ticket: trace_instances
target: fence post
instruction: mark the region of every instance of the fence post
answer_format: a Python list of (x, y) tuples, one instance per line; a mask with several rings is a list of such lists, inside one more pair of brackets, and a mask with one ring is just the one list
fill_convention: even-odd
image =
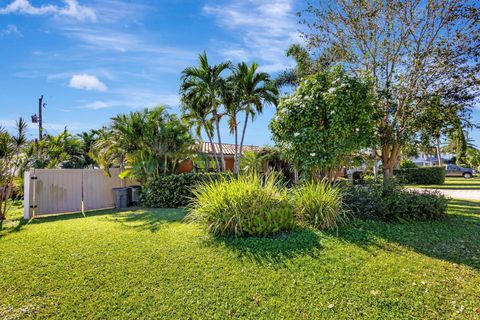
[(34, 200), (34, 194), (33, 196), (34, 190), (33, 185), (35, 182), (31, 179), (34, 175), (34, 171), (35, 170), (31, 169), (30, 170), (25, 172), (24, 175), (24, 219), (28, 219), (32, 218), (33, 209), (34, 203), (33, 198)]

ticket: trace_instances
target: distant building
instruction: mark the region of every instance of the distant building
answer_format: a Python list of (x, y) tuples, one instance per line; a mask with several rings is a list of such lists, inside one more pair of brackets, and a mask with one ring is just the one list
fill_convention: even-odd
[[(197, 158), (185, 160), (180, 164), (178, 171), (184, 173), (198, 171), (215, 171), (216, 165), (211, 143), (207, 142), (202, 142), (198, 147)], [(234, 167), (235, 146), (234, 144), (222, 143), (222, 148), (225, 161), (225, 166), (228, 171), (233, 171)], [(248, 145), (244, 145), (242, 149), (242, 153), (248, 151), (259, 152), (263, 150), (263, 147)], [(217, 143), (213, 143), (216, 152), (220, 162), (220, 145)]]

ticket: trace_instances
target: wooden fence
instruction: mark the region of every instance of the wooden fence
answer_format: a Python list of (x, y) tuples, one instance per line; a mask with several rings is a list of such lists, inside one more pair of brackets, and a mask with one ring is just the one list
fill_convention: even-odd
[(106, 176), (104, 171), (100, 169), (32, 169), (25, 173), (24, 188), (24, 216), (27, 220), (32, 217), (41, 215), (88, 211), (114, 207), (114, 200), (112, 188), (128, 186), (138, 184), (134, 181), (120, 179), (118, 176), (120, 169), (114, 168), (110, 170), (111, 177)]

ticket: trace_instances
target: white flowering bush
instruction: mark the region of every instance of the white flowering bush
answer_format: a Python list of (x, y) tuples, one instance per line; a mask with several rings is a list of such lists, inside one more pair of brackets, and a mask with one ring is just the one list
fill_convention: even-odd
[(270, 125), (274, 140), (285, 152), (286, 156), (292, 161), (299, 164), (301, 168), (311, 173), (319, 170), (323, 172), (339, 168), (348, 156), (355, 152), (372, 145), (374, 140), (375, 122), (376, 117), (371, 101), (371, 87), (368, 81), (348, 76), (342, 68), (336, 67), (330, 70), (312, 76), (304, 80), (293, 94), (281, 100), (277, 113)]

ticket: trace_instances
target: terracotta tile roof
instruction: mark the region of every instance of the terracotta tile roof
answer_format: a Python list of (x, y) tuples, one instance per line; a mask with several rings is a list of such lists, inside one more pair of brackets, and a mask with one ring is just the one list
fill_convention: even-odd
[[(230, 144), (222, 143), (223, 151), (224, 155), (232, 155), (232, 157), (235, 153), (235, 146), (234, 144)], [(213, 154), (211, 146), (212, 145), (208, 142), (202, 142), (200, 152), (206, 154)], [(260, 152), (263, 148), (258, 146), (246, 145), (244, 145), (242, 151), (242, 152), (249, 151)], [(220, 151), (219, 145), (218, 143), (214, 143), (215, 149), (218, 154)]]

